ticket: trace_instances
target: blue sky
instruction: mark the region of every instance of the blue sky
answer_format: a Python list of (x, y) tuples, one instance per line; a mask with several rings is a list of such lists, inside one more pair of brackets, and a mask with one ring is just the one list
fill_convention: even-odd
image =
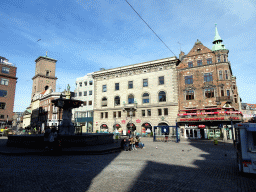
[[(17, 66), (17, 72), (18, 82), (16, 87), (15, 104), (14, 111), (24, 111), (30, 103), (32, 88), (32, 78), (35, 72), (35, 59), (49, 51), (47, 56), (58, 60), (56, 67), (57, 85), (56, 90), (64, 90), (69, 83), (73, 91), (75, 88), (75, 78), (81, 77), (102, 67), (107, 69), (174, 56), (148, 28), (124, 0), (18, 0), (0, 0), (0, 45), (1, 55)], [(179, 41), (183, 52), (188, 53), (198, 38), (207, 48), (212, 48), (212, 43), (214, 36), (214, 24), (218, 23), (218, 30), (224, 44), (229, 51), (229, 59), (234, 74), (237, 78), (238, 89), (243, 102), (256, 103), (255, 90), (256, 75), (254, 67), (256, 58), (255, 50), (256, 18), (256, 1), (243, 0), (197, 0), (193, 1), (167, 0), (128, 0), (135, 9), (178, 57), (180, 50)], [(42, 40), (37, 42), (38, 38)]]

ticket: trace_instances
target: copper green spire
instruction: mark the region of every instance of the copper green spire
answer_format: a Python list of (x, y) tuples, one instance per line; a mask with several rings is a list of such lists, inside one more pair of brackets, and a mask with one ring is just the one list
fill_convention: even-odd
[(215, 35), (213, 43), (214, 44), (212, 48), (212, 51), (223, 50), (225, 49), (225, 47), (222, 43), (222, 40), (218, 33), (217, 26), (217, 24), (215, 24)]

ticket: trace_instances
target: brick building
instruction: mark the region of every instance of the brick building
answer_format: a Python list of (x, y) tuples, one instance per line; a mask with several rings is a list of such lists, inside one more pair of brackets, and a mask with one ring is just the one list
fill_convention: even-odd
[(242, 122), (242, 117), (240, 99), (236, 84), (236, 78), (233, 76), (230, 62), (228, 60), (228, 56), (229, 50), (225, 48), (219, 35), (216, 26), (215, 29), (215, 35), (212, 50), (203, 45), (198, 39), (193, 47), (187, 55), (181, 52), (180, 57), (181, 63), (177, 66), (179, 90), (178, 92), (179, 96), (179, 112), (177, 120), (181, 129), (181, 137), (190, 138), (206, 138), (218, 137), (222, 135), (226, 138), (231, 138), (231, 119), (233, 123)]
[(11, 126), (12, 124), (13, 113), (14, 103), (16, 85), (17, 81), (16, 72), (17, 69), (14, 64), (8, 62), (8, 59), (5, 58), (0, 56), (0, 78), (1, 82), (0, 87), (0, 121), (1, 125), (0, 126), (7, 126), (5, 125)]

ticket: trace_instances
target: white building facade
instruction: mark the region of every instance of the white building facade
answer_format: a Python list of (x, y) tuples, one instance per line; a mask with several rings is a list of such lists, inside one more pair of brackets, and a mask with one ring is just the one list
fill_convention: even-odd
[[(126, 135), (129, 131), (141, 134), (152, 131), (153, 126), (164, 125), (175, 126), (176, 122), (176, 115), (178, 111), (178, 96), (177, 75), (176, 66), (179, 61), (175, 56), (163, 59), (157, 60), (121, 67), (107, 70), (99, 71), (93, 73), (95, 98), (94, 101), (94, 130), (100, 132), (111, 132), (118, 131), (122, 134)], [(173, 134), (171, 130), (169, 134)]]
[(73, 117), (74, 121), (78, 126), (82, 126), (82, 132), (84, 133), (89, 132), (93, 132), (93, 115), (94, 95), (94, 83), (92, 75), (94, 73), (89, 73), (83, 77), (77, 78), (76, 81), (76, 89), (74, 90), (75, 94), (75, 99), (81, 100), (85, 102), (84, 103), (81, 107), (74, 109), (73, 110)]

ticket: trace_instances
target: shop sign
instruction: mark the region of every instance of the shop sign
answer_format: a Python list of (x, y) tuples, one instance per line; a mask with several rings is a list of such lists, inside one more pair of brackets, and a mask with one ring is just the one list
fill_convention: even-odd
[(138, 119), (137, 118), (136, 123), (140, 123), (142, 121)]
[(224, 120), (224, 117), (216, 117), (214, 118), (205, 118), (205, 120)]
[(122, 120), (121, 123), (124, 124), (126, 123), (126, 120)]
[(195, 118), (191, 119), (180, 119), (180, 121), (200, 121), (202, 119), (200, 118)]
[(230, 117), (230, 119), (237, 120), (239, 120), (239, 117)]
[(198, 125), (199, 128), (205, 128), (205, 125)]

